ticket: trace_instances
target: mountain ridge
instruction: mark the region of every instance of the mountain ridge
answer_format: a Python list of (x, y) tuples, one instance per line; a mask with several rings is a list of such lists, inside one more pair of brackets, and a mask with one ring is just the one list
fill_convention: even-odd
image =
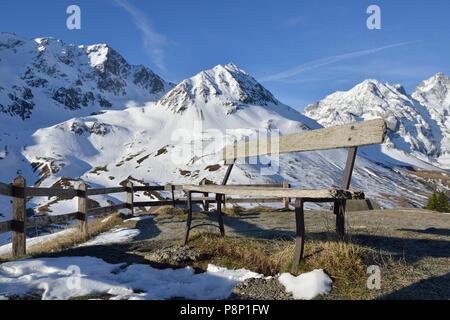
[[(421, 83), (413, 94), (408, 94), (401, 85), (392, 85), (388, 83), (382, 83), (376, 80), (366, 80), (347, 91), (336, 92), (313, 104), (309, 105), (305, 108), (304, 114), (314, 119), (325, 126), (344, 124), (365, 119), (370, 119), (374, 117), (382, 117), (387, 123), (389, 129), (388, 138), (385, 144), (386, 148), (395, 148), (401, 151), (412, 155), (420, 160), (444, 169), (450, 169), (449, 154), (450, 150), (449, 146), (450, 133), (448, 127), (450, 120), (448, 113), (450, 106), (450, 95), (446, 95), (450, 87), (450, 79), (442, 73), (438, 74)], [(437, 82), (441, 85), (436, 94), (435, 86), (429, 85)], [(428, 90), (420, 90), (424, 87)], [(440, 100), (440, 104), (435, 102)]]

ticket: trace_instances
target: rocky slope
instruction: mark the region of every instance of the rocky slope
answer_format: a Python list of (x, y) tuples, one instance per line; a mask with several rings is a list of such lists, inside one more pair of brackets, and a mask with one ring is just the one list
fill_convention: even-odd
[(27, 120), (44, 125), (66, 120), (70, 117), (86, 115), (105, 109), (122, 109), (128, 101), (135, 101), (139, 103), (157, 100), (169, 90), (172, 86), (146, 67), (130, 65), (119, 53), (107, 45), (103, 44), (84, 46), (68, 45), (59, 40), (51, 38), (41, 38), (29, 40), (7, 33), (0, 33), (0, 121), (11, 121), (12, 119)]

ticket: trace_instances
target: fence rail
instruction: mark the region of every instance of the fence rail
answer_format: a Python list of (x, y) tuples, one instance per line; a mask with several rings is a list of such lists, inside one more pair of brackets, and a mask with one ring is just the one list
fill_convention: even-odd
[[(78, 219), (80, 232), (88, 234), (88, 217), (104, 215), (117, 212), (118, 210), (127, 209), (128, 216), (134, 215), (134, 208), (183, 205), (187, 203), (187, 198), (180, 198), (176, 199), (174, 191), (184, 190), (182, 185), (149, 186), (134, 186), (131, 181), (127, 181), (126, 186), (107, 188), (102, 188), (90, 189), (85, 183), (81, 183), (78, 189), (67, 189), (32, 187), (27, 187), (24, 177), (18, 177), (10, 184), (0, 183), (0, 195), (13, 198), (12, 213), (12, 220), (4, 221), (0, 222), (0, 234), (12, 231), (12, 255), (15, 257), (26, 255), (26, 230), (29, 228), (36, 228), (45, 227), (54, 224), (63, 224)], [(55, 196), (67, 199), (78, 197), (78, 211), (59, 215), (38, 215), (31, 217), (26, 217), (26, 206), (27, 198), (34, 197), (53, 197)], [(95, 196), (116, 193), (126, 193), (126, 201), (122, 203), (111, 205), (106, 207), (88, 208), (88, 204), (89, 196)], [(289, 199), (285, 198), (228, 198), (224, 198), (224, 205), (227, 203), (268, 203), (283, 202), (286, 209), (289, 208)], [(140, 202), (134, 201), (134, 193), (139, 192), (153, 192), (155, 191), (171, 191), (171, 199), (152, 201), (144, 201)], [(193, 203), (202, 204), (206, 209), (210, 203), (216, 202), (216, 199), (206, 195), (201, 198), (193, 198)], [(285, 180), (282, 184), (251, 185), (253, 186), (268, 187), (281, 187), (288, 188), (289, 184)]]

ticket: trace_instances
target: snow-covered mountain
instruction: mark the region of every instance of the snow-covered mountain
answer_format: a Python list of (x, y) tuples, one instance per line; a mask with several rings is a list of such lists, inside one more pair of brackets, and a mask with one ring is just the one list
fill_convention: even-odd
[[(150, 101), (156, 101), (174, 86), (166, 82), (145, 66), (130, 65), (119, 53), (107, 45), (101, 44), (87, 46), (69, 45), (53, 38), (26, 39), (10, 33), (0, 33), (0, 181), (7, 182), (17, 175), (22, 173), (27, 179), (29, 184), (34, 184), (42, 178), (41, 171), (47, 171), (49, 176), (52, 171), (41, 167), (42, 162), (31, 163), (25, 156), (26, 146), (35, 144), (33, 135), (37, 130), (58, 124), (74, 117), (79, 117), (106, 112), (110, 110), (123, 110), (127, 105), (140, 104)], [(3, 205), (9, 205), (9, 199), (0, 196), (0, 218), (5, 209)], [(64, 146), (65, 141), (57, 141)], [(52, 146), (42, 146), (47, 149)]]
[[(251, 139), (263, 135), (286, 134), (320, 128), (320, 124), (279, 101), (250, 75), (233, 64), (221, 65), (201, 72), (175, 86), (166, 82), (146, 68), (129, 65), (119, 54), (106, 45), (84, 46), (65, 45), (60, 41), (53, 39), (24, 40), (9, 34), (2, 34), (0, 38), (0, 102), (2, 106), (0, 120), (0, 181), (9, 182), (18, 174), (24, 175), (30, 185), (67, 187), (83, 180), (93, 187), (116, 186), (129, 177), (137, 184), (198, 183), (205, 181), (220, 182), (226, 169), (219, 160), (217, 151), (235, 140)], [(345, 149), (284, 155), (269, 162), (265, 157), (255, 164), (239, 163), (231, 176), (231, 183), (261, 183), (288, 178), (295, 187), (312, 188), (340, 187), (347, 153)], [(388, 162), (376, 147), (362, 149), (363, 157), (358, 157), (352, 188), (364, 190), (369, 197), (375, 198), (385, 207), (398, 205), (398, 199), (415, 206), (422, 206), (435, 184), (412, 175), (398, 162)], [(369, 81), (363, 85), (374, 93), (368, 98), (380, 107), (369, 117), (382, 116), (388, 120), (391, 130), (391, 145), (401, 140), (392, 134), (397, 127), (404, 126), (410, 134), (405, 141), (414, 145), (410, 152), (438, 154), (434, 127), (413, 135), (416, 123), (426, 128), (429, 119), (415, 108), (416, 102), (397, 86), (382, 86)], [(29, 200), (29, 206), (50, 214), (59, 214), (75, 210), (76, 200), (36, 198)], [(8, 213), (9, 200), (0, 196), (0, 213)], [(117, 195), (95, 198), (101, 204), (118, 201)], [(393, 115), (383, 114), (386, 99), (393, 107)], [(434, 91), (425, 90), (423, 99), (434, 102)], [(434, 167), (412, 156), (408, 160), (409, 165), (414, 162)], [(355, 119), (365, 118), (364, 112), (351, 111)], [(362, 107), (348, 99), (349, 109)], [(343, 113), (338, 113), (344, 123), (351, 120)], [(158, 196), (153, 194), (138, 194), (137, 198)], [(360, 94), (364, 102), (366, 89), (362, 88)], [(397, 121), (397, 116), (411, 121)], [(377, 90), (382, 90), (385, 101)], [(31, 94), (18, 94), (29, 90)], [(372, 155), (381, 155), (376, 160)]]
[(105, 109), (122, 109), (128, 101), (135, 101), (141, 103), (148, 101), (156, 101), (173, 86), (166, 82), (146, 67), (130, 65), (119, 53), (107, 45), (101, 44), (86, 46), (67, 45), (60, 40), (49, 38), (41, 38), (28, 40), (9, 33), (0, 33), (0, 119), (15, 123), (27, 120), (27, 127), (33, 124), (43, 126), (63, 121), (71, 117), (87, 115)]
[(412, 97), (418, 101), (421, 105), (425, 106), (433, 121), (430, 121), (439, 128), (441, 137), (439, 147), (440, 151), (438, 155), (438, 161), (443, 167), (449, 169), (450, 167), (450, 79), (442, 73), (438, 73), (438, 74), (420, 84), (412, 95)]
[[(39, 183), (46, 186), (75, 184), (68, 177), (79, 178), (94, 186), (113, 186), (128, 178), (132, 178), (136, 184), (197, 183), (204, 181), (220, 182), (227, 170), (220, 161), (216, 151), (235, 140), (251, 139), (262, 134), (286, 134), (319, 128), (320, 124), (280, 102), (247, 73), (233, 64), (211, 68), (183, 81), (164, 96), (157, 102), (91, 116), (74, 118), (54, 126), (37, 130), (33, 135), (33, 142), (22, 153), (40, 175)], [(327, 188), (331, 186), (341, 186), (343, 169), (347, 155), (345, 150), (335, 150), (282, 155), (279, 159), (272, 159), (270, 166), (265, 165), (267, 158), (255, 164), (239, 163), (231, 176), (231, 183), (242, 183), (280, 181), (287, 177), (295, 186), (307, 188)], [(361, 156), (354, 174), (353, 188), (365, 190), (369, 196), (378, 199), (384, 206), (395, 206), (398, 198), (403, 196), (410, 204), (420, 206), (432, 186), (423, 181), (410, 178), (406, 172), (375, 163)], [(70, 202), (54, 199), (50, 206), (48, 199), (34, 199), (40, 210), (47, 210), (54, 213), (69, 210)], [(114, 198), (109, 197), (100, 201), (118, 201)]]
[(401, 85), (393, 85), (380, 83), (376, 80), (367, 80), (348, 91), (333, 93), (322, 100), (305, 108), (305, 115), (314, 119), (324, 126), (337, 125), (379, 117), (385, 119), (388, 125), (388, 138), (383, 147), (383, 153), (394, 162), (396, 160), (408, 165), (431, 170), (435, 166), (446, 169), (450, 168), (449, 156), (450, 122), (449, 114), (450, 100), (448, 93), (450, 89), (450, 81), (444, 74), (438, 74), (430, 79), (423, 82), (412, 95), (408, 94)]

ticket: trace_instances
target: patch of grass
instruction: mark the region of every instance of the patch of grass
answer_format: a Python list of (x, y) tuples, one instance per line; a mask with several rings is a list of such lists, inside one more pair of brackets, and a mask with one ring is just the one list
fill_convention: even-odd
[[(378, 265), (383, 271), (389, 270), (392, 279), (401, 276), (406, 265), (370, 248), (351, 242), (321, 241), (313, 240), (305, 242), (305, 253), (304, 258), (299, 268), (299, 274), (317, 269), (323, 269), (333, 280), (333, 287), (332, 294), (326, 299), (369, 299), (375, 297), (379, 292), (368, 290), (366, 286), (368, 275), (366, 271), (369, 265)], [(194, 267), (205, 269), (208, 263), (212, 263), (234, 269), (245, 268), (266, 275), (275, 275), (285, 272), (290, 272), (294, 249), (294, 241), (282, 240), (267, 240), (232, 237), (221, 237), (216, 234), (193, 232), (191, 238), (190, 245), (201, 252), (208, 260), (194, 262)]]
[(246, 212), (264, 213), (269, 212), (273, 212), (278, 210), (272, 207), (259, 205), (254, 207), (248, 208), (245, 209)]
[(187, 214), (187, 210), (183, 208), (176, 207), (170, 206), (162, 206), (153, 211), (152, 213), (159, 216), (181, 216)]
[(233, 217), (240, 217), (241, 215), (245, 210), (245, 209), (239, 206), (231, 206), (233, 207), (228, 207), (222, 208), (222, 214), (226, 216)]

